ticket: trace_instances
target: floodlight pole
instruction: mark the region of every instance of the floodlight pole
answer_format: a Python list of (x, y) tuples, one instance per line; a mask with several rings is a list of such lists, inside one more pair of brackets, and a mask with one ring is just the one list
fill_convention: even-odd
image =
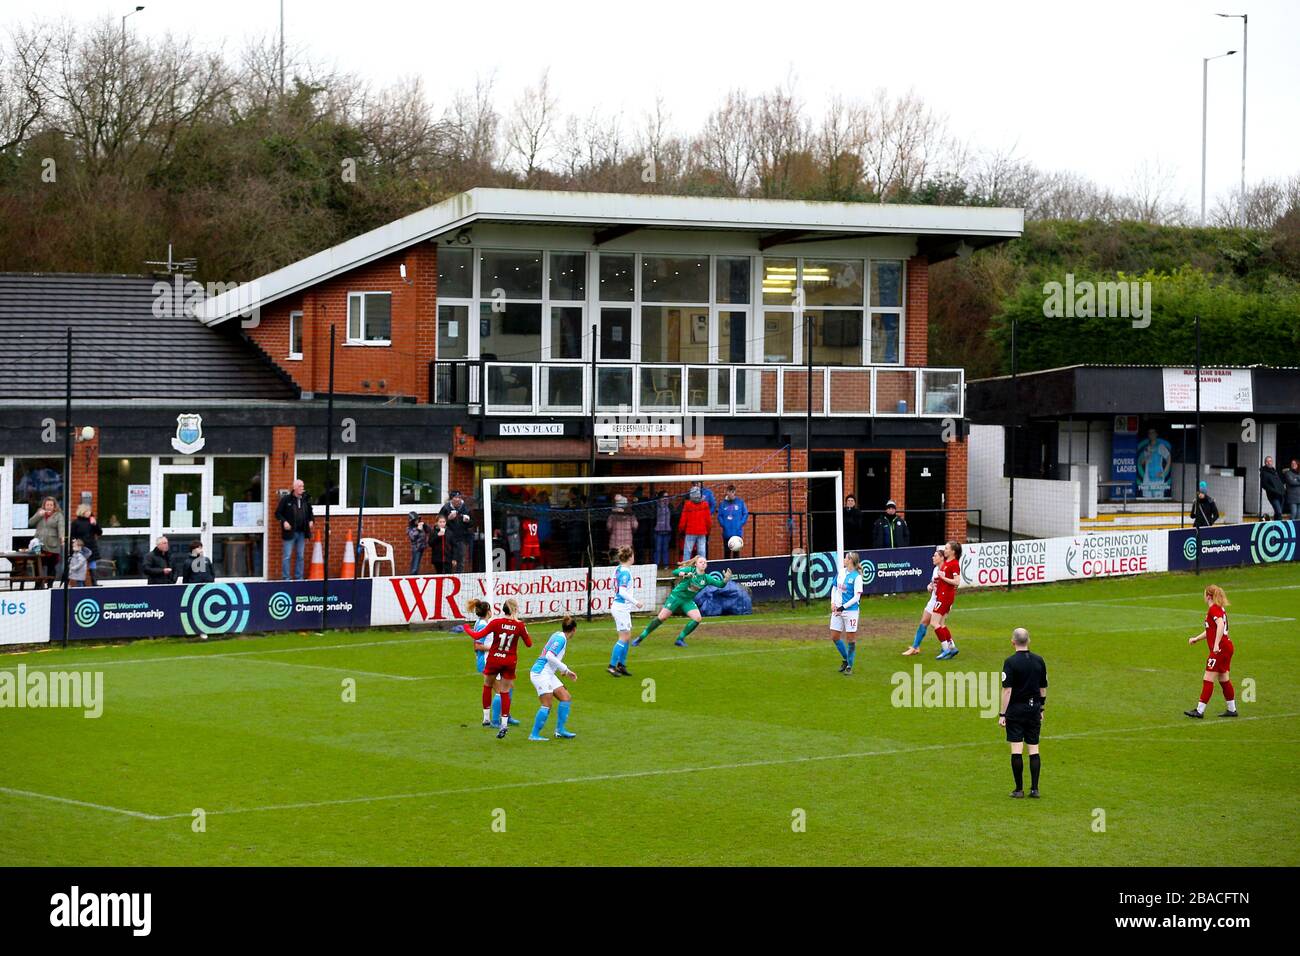
[[(1194, 507), (1198, 504), (1199, 483), (1202, 469), (1203, 451), (1201, 416), (1201, 327), (1199, 310), (1195, 318), (1195, 374), (1196, 384), (1195, 388), (1197, 451), (1197, 463), (1196, 476), (1194, 480), (1193, 497)], [(1201, 526), (1194, 520), (1194, 531), (1196, 543), (1195, 558), (1195, 574), (1200, 575), (1201, 555)]]
[[(332, 494), (329, 487), (329, 479), (333, 457), (333, 448), (332, 439), (334, 415), (335, 357), (336, 325), (332, 323), (330, 327), (330, 342), (328, 372), (327, 417), (326, 421), (325, 514), (324, 549), (324, 572), (322, 588), (321, 632), (323, 637), (326, 631), (328, 609), (328, 594), (330, 575), (330, 519)], [(340, 490), (343, 482), (341, 474), (338, 483)]]
[(63, 645), (65, 649), (68, 643), (71, 618), (71, 603), (69, 589), (69, 575), (71, 532), (71, 489), (72, 433), (72, 358), (73, 336), (72, 328), (70, 326), (66, 331), (65, 405), (64, 425), (65, 437), (65, 457), (63, 483), (63, 513), (65, 524), (64, 556), (62, 573), (63, 607), (64, 614)]
[(1007, 564), (1008, 579), (1006, 585), (1008, 592), (1012, 589), (1013, 576), (1014, 508), (1016, 458), (1017, 447), (1016, 416), (1019, 407), (1018, 382), (1017, 320), (1013, 313), (1011, 324), (1011, 407), (1008, 419), (1010, 432), (1010, 459), (1008, 471), (1009, 481), (1007, 544), (1008, 545)]

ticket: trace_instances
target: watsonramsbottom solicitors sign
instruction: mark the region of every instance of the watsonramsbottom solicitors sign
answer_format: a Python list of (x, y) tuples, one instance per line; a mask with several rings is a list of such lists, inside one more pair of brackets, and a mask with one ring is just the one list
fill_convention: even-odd
[[(466, 575), (409, 576), (374, 579), (369, 623), (376, 626), (463, 620), (473, 617), (471, 606), (475, 600), (487, 599), (485, 577), (481, 574)], [(566, 614), (585, 614), (587, 609), (588, 585), (586, 568), (507, 572), (494, 575), (496, 591), (495, 611), (499, 612), (503, 601), (511, 597), (518, 601), (521, 617), (556, 617)], [(591, 608), (594, 613), (608, 612), (613, 593), (613, 568), (598, 568), (591, 578)], [(638, 564), (632, 568), (634, 593), (647, 609), (655, 608), (655, 566)]]

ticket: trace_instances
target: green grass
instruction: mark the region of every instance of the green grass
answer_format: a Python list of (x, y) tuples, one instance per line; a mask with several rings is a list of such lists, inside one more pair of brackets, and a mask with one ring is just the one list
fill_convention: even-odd
[[(514, 710), (526, 722), (502, 742), (480, 726), (479, 683), (465, 639), (438, 632), (379, 631), (262, 637), (205, 644), (165, 641), (5, 655), (0, 668), (103, 669), (106, 703), (100, 720), (69, 710), (0, 709), (0, 865), (282, 864), (475, 864), (1296, 865), (1300, 860), (1296, 820), (1300, 802), (1300, 667), (1295, 652), (1299, 582), (1294, 565), (1216, 573), (1230, 595), (1237, 693), (1254, 680), (1258, 700), (1241, 704), (1246, 720), (1215, 720), (1223, 702), (1217, 693), (1204, 722), (1181, 716), (1198, 694), (1205, 650), (1186, 646), (1203, 616), (1199, 578), (1172, 575), (962, 594), (951, 622), (962, 656), (938, 665), (932, 636), (922, 658), (901, 658), (922, 603), (918, 595), (865, 601), (863, 629), (879, 635), (859, 643), (857, 673), (845, 679), (824, 633), (826, 609), (769, 608), (752, 618), (705, 621), (686, 650), (674, 649), (669, 625), (631, 654), (632, 680), (603, 673), (612, 638), (608, 617), (581, 626), (572, 647), (575, 741), (534, 744), (524, 738), (537, 704), (522, 671)], [(1051, 671), (1041, 801), (1011, 801), (1007, 747), (995, 722), (972, 709), (893, 708), (891, 674), (925, 668), (997, 672), (1016, 625), (1028, 626)], [(758, 638), (752, 629), (776, 624), (788, 637)], [(342, 681), (356, 678), (357, 700), (342, 702)], [(206, 810), (206, 833), (191, 829), (194, 808)], [(806, 812), (806, 833), (791, 830), (795, 808)], [(643, 702), (642, 678), (653, 678), (655, 701)], [(1094, 809), (1105, 811), (1105, 832), (1093, 832)], [(505, 811), (506, 833), (492, 832), (497, 809)]]

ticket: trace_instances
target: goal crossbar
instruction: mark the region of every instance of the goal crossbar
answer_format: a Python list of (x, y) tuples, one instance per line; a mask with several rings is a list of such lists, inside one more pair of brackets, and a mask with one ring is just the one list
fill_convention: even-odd
[[(767, 480), (833, 479), (835, 483), (836, 503), (844, 501), (842, 471), (801, 471), (797, 472), (727, 473), (722, 474), (598, 476), (527, 478), (487, 478), (482, 480), (483, 504), (485, 589), (490, 605), (496, 607), (496, 577), (492, 559), (493, 544), (492, 491), (494, 487), (520, 484), (570, 487), (581, 486), (619, 484), (633, 481), (639, 483), (670, 483), (683, 484)], [(836, 528), (835, 569), (840, 567), (844, 550), (844, 530), (842, 513), (837, 515)]]

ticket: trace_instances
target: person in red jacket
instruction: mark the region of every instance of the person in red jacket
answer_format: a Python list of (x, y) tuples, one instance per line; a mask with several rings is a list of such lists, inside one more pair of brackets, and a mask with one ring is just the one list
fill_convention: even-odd
[(679, 530), (683, 535), (684, 540), (682, 561), (686, 562), (695, 555), (707, 557), (707, 538), (712, 522), (712, 511), (698, 488), (693, 488), (683, 506), (679, 520)]

